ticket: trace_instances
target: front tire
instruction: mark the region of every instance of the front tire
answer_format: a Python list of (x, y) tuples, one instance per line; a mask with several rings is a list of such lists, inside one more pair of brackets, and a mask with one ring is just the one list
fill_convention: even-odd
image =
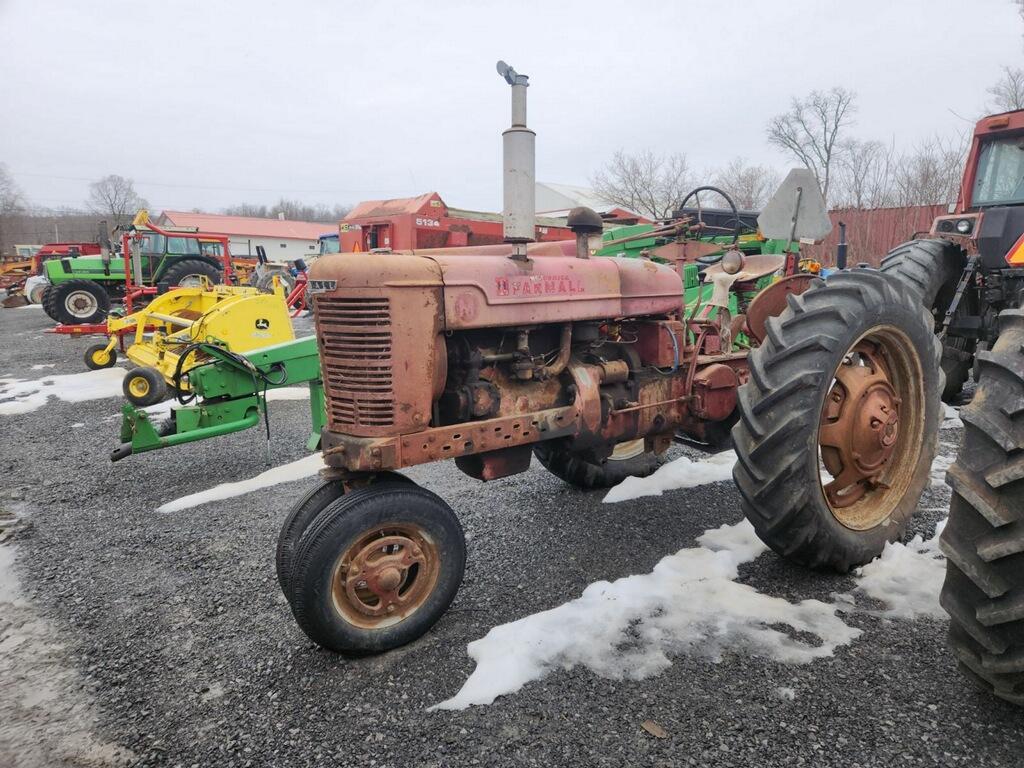
[[(966, 262), (964, 252), (952, 243), (940, 239), (911, 240), (896, 247), (882, 260), (880, 270), (899, 279), (919, 295), (924, 306), (933, 313), (936, 332), (940, 331)], [(976, 342), (972, 339), (948, 335), (943, 344), (941, 365), (945, 378), (942, 398), (946, 403), (955, 401), (971, 374)]]
[(84, 357), (84, 361), (87, 368), (91, 370), (98, 370), (113, 367), (117, 361), (117, 353), (114, 349), (107, 351), (107, 343), (93, 344), (85, 350)]
[(45, 299), (48, 303), (43, 308), (58, 322), (64, 324), (86, 324), (99, 323), (105, 319), (110, 309), (110, 298), (103, 286), (91, 280), (81, 279), (73, 279), (52, 287)]
[[(279, 584), (286, 598), (291, 603), (290, 575), (296, 549), (301, 536), (316, 517), (332, 503), (344, 495), (345, 489), (341, 481), (326, 479), (306, 493), (290, 510), (280, 529), (275, 554), (275, 568)], [(387, 482), (414, 484), (407, 477), (395, 472), (386, 471), (378, 473), (367, 480), (368, 484)]]
[(450, 507), (432, 492), (406, 484), (384, 483), (354, 490), (333, 502), (314, 520), (301, 537), (291, 572), (292, 610), (299, 625), (309, 638), (326, 649), (345, 654), (379, 653), (411, 642), (426, 633), (442, 616), (454, 598), (463, 577), (466, 556), (463, 529)]
[(1024, 707), (1024, 310), (1005, 311), (999, 315), (1000, 334), (991, 351), (978, 353), (980, 376), (973, 402), (960, 410), (965, 426), (964, 437), (955, 463), (950, 468), (946, 479), (953, 490), (948, 521), (939, 541), (948, 563), (940, 602), (951, 617), (949, 641), (962, 669), (974, 682), (1005, 700)]
[(130, 370), (125, 376), (122, 387), (125, 397), (134, 405), (138, 407), (145, 407), (154, 405), (166, 399), (168, 395), (168, 387), (161, 373), (153, 367), (144, 366)]
[(797, 563), (845, 572), (878, 556), (886, 543), (900, 537), (929, 478), (940, 415), (939, 345), (929, 316), (915, 295), (899, 290), (897, 283), (873, 270), (855, 270), (831, 276), (827, 283), (817, 281), (803, 294), (790, 297), (788, 309), (767, 321), (767, 339), (749, 355), (750, 380), (739, 389), (740, 419), (732, 432), (738, 459), (732, 475), (743, 498), (743, 510), (762, 540), (776, 552)]
[(644, 439), (640, 439), (618, 444), (610, 457), (600, 462), (565, 449), (555, 441), (544, 441), (535, 446), (534, 455), (547, 470), (567, 483), (581, 489), (609, 488), (619, 484), (629, 477), (646, 477), (654, 473), (665, 461), (665, 453), (657, 454), (644, 450)]

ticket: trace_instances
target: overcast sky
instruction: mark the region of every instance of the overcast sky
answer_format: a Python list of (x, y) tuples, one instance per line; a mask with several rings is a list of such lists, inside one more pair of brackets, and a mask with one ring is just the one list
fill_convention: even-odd
[(530, 76), (529, 124), (538, 134), (537, 179), (584, 185), (616, 149), (685, 152), (695, 168), (713, 168), (738, 155), (784, 169), (791, 165), (764, 142), (764, 123), (794, 96), (840, 84), (858, 93), (855, 133), (908, 147), (925, 138), (965, 129), (985, 109), (985, 89), (999, 77), (1001, 66), (1024, 64), (1024, 27), (1012, 0), (928, 0), (817, 2), (810, 0), (646, 2), (389, 2), (243, 1), (0, 0), (0, 156), (32, 204), (81, 207), (90, 181), (114, 172), (131, 178), (153, 208), (216, 209), (240, 202), (269, 203), (282, 196), (325, 205), (438, 190), (450, 205), (500, 211), (500, 133), (509, 123), (509, 91), (493, 67), (499, 57)]

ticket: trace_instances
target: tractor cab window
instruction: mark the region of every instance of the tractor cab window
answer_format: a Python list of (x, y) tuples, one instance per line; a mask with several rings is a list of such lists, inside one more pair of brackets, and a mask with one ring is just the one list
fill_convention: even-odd
[(200, 255), (200, 242), (194, 239), (178, 237), (169, 237), (167, 243), (167, 253), (171, 255)]
[(1024, 203), (1024, 136), (993, 140), (983, 143), (979, 151), (977, 175), (972, 196), (972, 205), (976, 207)]
[(325, 237), (320, 237), (320, 248), (319, 253), (320, 255), (331, 254), (340, 252), (340, 239), (336, 236)]
[(141, 236), (140, 249), (141, 253), (151, 255), (162, 255), (165, 251), (165, 240), (164, 236), (154, 233), (146, 233)]
[(201, 251), (203, 255), (215, 258), (220, 258), (222, 255), (222, 250), (221, 243), (217, 242), (201, 242)]

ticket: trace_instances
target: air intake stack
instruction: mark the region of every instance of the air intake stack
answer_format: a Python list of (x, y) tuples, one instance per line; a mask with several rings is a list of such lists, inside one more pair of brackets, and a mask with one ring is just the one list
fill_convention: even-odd
[(511, 126), (503, 132), (503, 224), (505, 241), (515, 245), (513, 258), (525, 259), (527, 243), (535, 240), (535, 133), (526, 126), (528, 76), (518, 73), (503, 61), (498, 61), (497, 72), (511, 85)]

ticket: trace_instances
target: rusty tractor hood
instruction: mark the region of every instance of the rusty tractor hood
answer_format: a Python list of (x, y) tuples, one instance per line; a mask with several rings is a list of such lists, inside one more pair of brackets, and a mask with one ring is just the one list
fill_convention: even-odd
[(310, 269), (311, 287), (315, 294), (326, 295), (377, 288), (442, 288), (443, 330), (457, 330), (516, 325), (595, 320), (668, 314), (680, 310), (683, 291), (681, 277), (671, 267), (644, 260), (610, 257), (580, 259), (575, 256), (575, 242), (564, 242), (532, 244), (526, 261), (511, 260), (512, 246), (503, 244), (468, 248), (447, 248), (385, 253), (355, 253), (324, 255)]

